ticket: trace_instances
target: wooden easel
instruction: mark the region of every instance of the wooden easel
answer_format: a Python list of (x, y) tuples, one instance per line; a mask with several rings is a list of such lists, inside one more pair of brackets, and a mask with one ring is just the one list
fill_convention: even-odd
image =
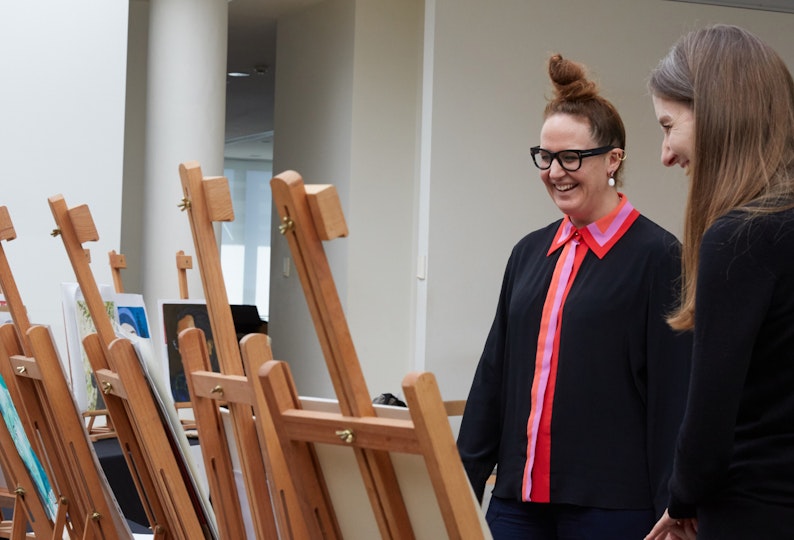
[(187, 277), (187, 270), (192, 268), (192, 257), (185, 254), (183, 250), (179, 250), (176, 254), (176, 262), (178, 277), (180, 299), (189, 299)]
[[(320, 409), (305, 398), (299, 399), (287, 362), (272, 361), (265, 364), (260, 371), (262, 392), (273, 415), (281, 443), (287, 453), (290, 469), (300, 480), (300, 490), (313, 489), (327, 469), (317, 470), (313, 464), (304, 462), (294, 450), (302, 444), (342, 447), (387, 452), (394, 458), (397, 475), (404, 480), (399, 487), (405, 491), (405, 499), (410, 521), (406, 525), (417, 538), (442, 538), (479, 540), (491, 537), (477, 501), (471, 489), (457, 453), (445, 406), (432, 373), (411, 373), (404, 378), (402, 386), (409, 410), (392, 408), (385, 417), (379, 406), (375, 417), (358, 417), (345, 415), (325, 404)], [(335, 538), (371, 538), (372, 531), (361, 532), (365, 526), (365, 516), (360, 507), (354, 516), (343, 516), (339, 518), (342, 535)], [(326, 503), (332, 511), (346, 499), (356, 497), (355, 482), (349, 476), (353, 463), (346, 465), (338, 457), (327, 460), (331, 469), (342, 469), (348, 472), (341, 495)], [(421, 464), (406, 460), (404, 455), (421, 458)]]
[[(342, 413), (347, 416), (375, 417), (374, 410), (358, 359), (321, 242), (347, 235), (347, 228), (334, 186), (324, 186), (324, 190), (313, 186), (305, 187), (298, 173), (284, 173), (271, 180), (272, 198), (282, 220), (280, 230), (287, 238), (296, 268), (299, 274), (309, 308)], [(368, 492), (382, 538), (395, 539), (413, 538), (410, 522), (391, 461), (387, 452), (356, 448), (358, 464)], [(316, 215), (316, 224), (310, 204)]]
[[(96, 409), (82, 412), (84, 418), (87, 419), (86, 426), (90, 439), (95, 442), (103, 439), (116, 437), (116, 434), (109, 415), (107, 409)], [(121, 270), (127, 268), (126, 255), (117, 253), (114, 249), (108, 253), (115, 293), (124, 293), (123, 281), (121, 275)], [(96, 420), (101, 417), (105, 417), (105, 425), (97, 425)], [(86, 250), (89, 263), (90, 261), (90, 253)]]
[[(15, 324), (0, 326), (0, 338), (3, 344), (0, 356), (0, 371), (28, 432), (28, 436), (39, 443), (37, 449), (53, 489), (60, 501), (52, 528), (40, 534), (36, 523), (30, 523), (38, 537), (62, 538), (65, 531), (72, 538), (89, 538), (118, 539), (131, 537), (129, 530), (112, 496), (108, 485), (94, 454), (78, 410), (72, 396), (49, 330), (42, 326), (31, 326), (3, 249), (0, 244), (0, 280)], [(15, 235), (7, 209), (3, 206), (0, 210), (2, 240), (12, 240)], [(23, 489), (31, 494), (24, 500), (40, 502), (35, 490)], [(17, 530), (15, 538), (22, 538)]]
[(109, 257), (109, 264), (111, 269), (115, 292), (120, 293), (124, 293), (123, 282), (121, 276), (121, 269), (127, 269), (126, 256), (118, 253), (114, 250), (112, 250), (108, 253)]
[[(331, 185), (304, 185), (299, 173), (287, 171), (271, 179), (274, 204), (281, 219), (280, 231), (287, 239), (339, 403), (340, 415), (329, 419), (302, 411), (286, 363), (268, 363), (260, 373), (265, 394), (283, 447), (294, 447), (296, 441), (344, 444), (353, 448), (382, 539), (414, 538), (414, 531), (389, 454), (389, 451), (419, 453), (424, 457), (448, 534), (452, 538), (488, 538), (490, 534), (480, 518), (481, 512), (468, 483), (435, 381), (431, 374), (411, 374), (402, 382), (411, 417), (410, 425), (383, 425), (376, 417), (321, 241), (348, 235), (337, 193)], [(317, 473), (308, 462), (291, 459), (291, 471), (312, 485), (317, 483)]]
[[(220, 258), (213, 227), (214, 221), (232, 221), (234, 217), (228, 183), (225, 177), (204, 177), (198, 164), (192, 162), (179, 165), (179, 171), (184, 195), (181, 206), (188, 214), (221, 373), (212, 373), (202, 331), (195, 329), (184, 330), (179, 341), (198, 427), (199, 439), (217, 441), (217, 445), (202, 445), (205, 462), (222, 463), (225, 468), (209, 479), (216, 492), (229, 492), (229, 487), (223, 485), (228, 475), (226, 467), (231, 467), (227, 441), (223, 435), (223, 423), (218, 410), (218, 402), (223, 399), (228, 405), (255, 532), (257, 538), (275, 538), (278, 533), (284, 538), (311, 538), (304, 523), (290, 520), (289, 515), (299, 516), (299, 503), (274, 434), (267, 410), (256, 410), (256, 421), (253, 408), (254, 401), (250, 382), (244, 373), (253, 373), (259, 364), (244, 367), (221, 269)], [(263, 489), (263, 480), (271, 485), (271, 491)], [(271, 500), (271, 492), (277, 495)]]
[[(60, 450), (64, 457), (63, 469), (54, 474), (55, 479), (64, 478), (57, 483), (63, 495), (62, 504), (68, 506), (68, 513), (73, 527), (80, 537), (87, 539), (92, 538), (121, 539), (132, 537), (124, 518), (110, 492), (110, 488), (93, 451), (78, 410), (67, 406), (72, 398), (49, 328), (42, 326), (33, 326), (26, 332), (32, 348), (32, 356), (16, 355), (10, 358), (11, 366), (16, 373), (20, 393), (27, 404), (36, 396), (48, 407), (53, 425), (46, 428), (60, 439)], [(38, 426), (41, 433), (43, 426)]]
[[(189, 299), (187, 276), (187, 270), (192, 268), (192, 257), (185, 254), (183, 250), (176, 251), (176, 260), (177, 274), (179, 289), (179, 299)], [(188, 401), (175, 402), (176, 410), (193, 409), (192, 403)], [(183, 427), (187, 430), (196, 430), (197, 426), (195, 420), (187, 420), (182, 420)]]
[(84, 205), (69, 209), (61, 194), (48, 199), (57, 227), (53, 234), (61, 237), (97, 332), (84, 338), (84, 346), (96, 378), (103, 391), (108, 411), (114, 426), (127, 463), (156, 538), (192, 540), (214, 537), (212, 518), (200, 504), (191, 478), (172, 432), (167, 428), (133, 345), (129, 340), (116, 337), (112, 324), (104, 310), (104, 303), (90, 268), (83, 254), (82, 242), (95, 241), (99, 238), (88, 207)]
[[(16, 443), (5, 422), (0, 421), (0, 463), (13, 499), (13, 512), (11, 522), (3, 524), (3, 537), (15, 540), (25, 538), (28, 524), (37, 538), (53, 538), (54, 524), (37, 493), (37, 487), (29, 469), (16, 449)], [(1, 242), (0, 244), (0, 286), (11, 310), (13, 305), (12, 318), (18, 315), (14, 298), (17, 293), (15, 286), (9, 283), (8, 262)], [(17, 237), (7, 208), (3, 205), (0, 209), (0, 240), (11, 241)], [(22, 420), (25, 426), (25, 434), (38, 456), (41, 450), (32, 436), (29, 422)], [(8, 352), (4, 338), (0, 347), (0, 364), (7, 365)], [(15, 333), (14, 325), (5, 324), (0, 327), (0, 333), (6, 335), (9, 329)], [(14, 335), (12, 353), (19, 353), (19, 342)], [(6, 382), (13, 399), (14, 386), (13, 377), (9, 377), (11, 386)], [(20, 315), (25, 321), (27, 316), (23, 308)], [(25, 411), (19, 411), (21, 420), (25, 415)], [(6, 376), (4, 371), (2, 375), (5, 383)]]
[[(94, 440), (116, 436), (106, 409), (94, 411), (88, 411), (83, 414), (89, 419), (88, 424), (89, 433)], [(127, 268), (126, 256), (113, 250), (108, 253), (114, 286), (115, 293), (125, 293), (120, 270)], [(185, 255), (181, 249), (176, 255), (176, 262), (180, 295), (180, 299), (187, 299), (187, 283), (186, 270), (192, 268), (192, 258)], [(192, 408), (191, 402), (175, 402), (174, 405), (177, 410)], [(195, 423), (184, 419), (181, 424), (185, 430), (195, 430)], [(104, 415), (107, 420), (107, 426), (95, 426), (95, 418)]]

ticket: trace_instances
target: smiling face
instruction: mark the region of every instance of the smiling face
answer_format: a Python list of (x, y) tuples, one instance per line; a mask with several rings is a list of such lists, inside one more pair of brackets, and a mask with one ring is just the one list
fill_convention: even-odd
[[(570, 217), (575, 226), (582, 227), (605, 216), (619, 204), (619, 197), (616, 190), (608, 185), (609, 175), (619, 167), (622, 150), (615, 149), (605, 154), (583, 158), (580, 168), (573, 172), (563, 169), (555, 158), (549, 169), (540, 171), (542, 179), (552, 200), (562, 212)], [(564, 150), (586, 150), (602, 146), (592, 139), (589, 123), (585, 119), (567, 114), (558, 113), (550, 116), (546, 119), (541, 130), (540, 146), (551, 152), (558, 152)]]
[(661, 160), (664, 165), (669, 167), (677, 164), (683, 168), (688, 169), (694, 156), (694, 130), (695, 126), (693, 110), (689, 104), (654, 96), (652, 98), (656, 116), (662, 128), (664, 135), (661, 151)]

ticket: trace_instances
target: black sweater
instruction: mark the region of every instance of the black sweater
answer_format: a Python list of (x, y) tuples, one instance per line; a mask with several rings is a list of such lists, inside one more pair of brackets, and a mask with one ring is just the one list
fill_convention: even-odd
[(794, 506), (794, 210), (759, 217), (747, 222), (737, 212), (721, 218), (706, 233), (702, 242), (697, 287), (692, 375), (689, 400), (676, 449), (674, 473), (671, 480), (670, 515), (677, 518), (695, 516), (695, 506), (727, 500)]

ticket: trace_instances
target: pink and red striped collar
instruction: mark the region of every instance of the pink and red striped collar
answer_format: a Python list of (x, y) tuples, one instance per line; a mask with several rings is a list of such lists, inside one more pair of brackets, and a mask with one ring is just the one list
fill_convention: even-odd
[(550, 255), (565, 244), (569, 239), (578, 233), (590, 250), (594, 252), (601, 260), (630, 227), (640, 214), (631, 204), (624, 195), (620, 194), (621, 200), (617, 207), (604, 217), (580, 229), (575, 227), (568, 216), (565, 216), (553, 240), (547, 255)]

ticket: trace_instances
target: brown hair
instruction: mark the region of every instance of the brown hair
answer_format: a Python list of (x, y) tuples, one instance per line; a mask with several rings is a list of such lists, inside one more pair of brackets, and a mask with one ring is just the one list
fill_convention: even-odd
[(694, 154), (690, 160), (690, 186), (686, 211), (682, 258), (683, 278), (680, 307), (667, 319), (674, 329), (691, 329), (694, 325), (695, 291), (701, 241), (706, 230), (720, 217), (733, 210), (742, 210), (748, 221), (763, 213), (775, 212), (794, 206), (794, 81), (784, 62), (774, 50), (753, 34), (736, 26), (715, 25), (686, 34), (675, 44), (651, 74), (648, 87), (654, 96), (686, 104), (692, 108), (695, 120), (694, 137)]
[[(554, 86), (554, 97), (546, 104), (543, 120), (555, 114), (567, 114), (585, 119), (589, 124), (592, 137), (600, 147), (609, 145), (625, 150), (626, 136), (623, 122), (616, 108), (607, 100), (600, 95), (596, 83), (586, 77), (584, 65), (564, 58), (559, 54), (554, 54), (548, 61), (549, 76)], [(614, 174), (617, 185), (622, 185), (622, 162)]]

